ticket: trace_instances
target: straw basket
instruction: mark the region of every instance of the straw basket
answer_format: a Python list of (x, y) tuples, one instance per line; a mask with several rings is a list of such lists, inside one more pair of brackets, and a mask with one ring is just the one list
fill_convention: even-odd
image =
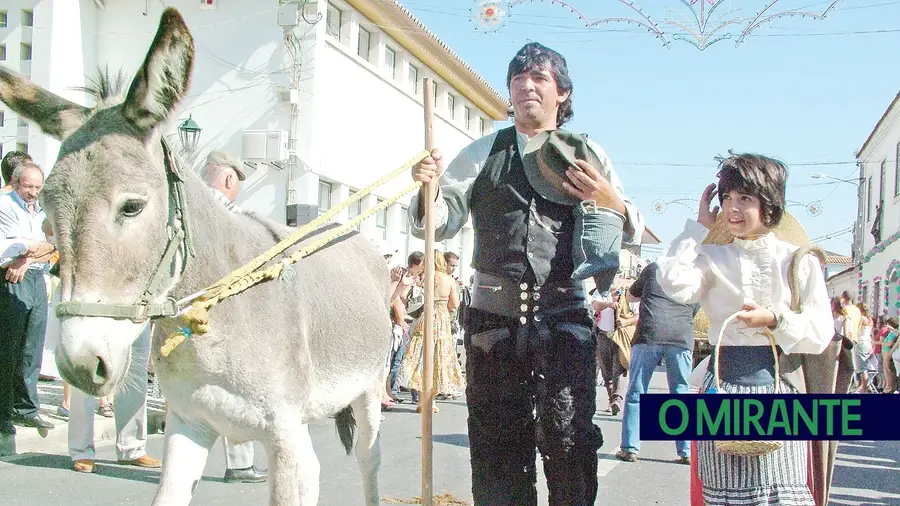
[[(780, 441), (771, 441), (753, 440), (749, 441), (731, 440), (715, 441), (716, 449), (724, 454), (751, 457), (767, 455), (781, 449), (784, 444)], [(720, 359), (719, 353), (724, 334), (724, 328), (744, 311), (739, 311), (728, 317), (721, 326), (715, 348), (716, 360), (714, 370), (714, 376), (717, 393), (721, 391), (721, 383), (719, 371)], [(775, 394), (780, 393), (780, 380), (779, 359), (773, 335), (765, 328), (763, 332), (767, 335), (775, 360)]]

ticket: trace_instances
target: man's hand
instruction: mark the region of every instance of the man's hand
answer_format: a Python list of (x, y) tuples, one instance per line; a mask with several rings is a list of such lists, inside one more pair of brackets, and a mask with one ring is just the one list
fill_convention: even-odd
[(616, 193), (607, 179), (588, 163), (582, 160), (576, 160), (577, 168), (570, 167), (566, 172), (569, 182), (563, 182), (564, 188), (573, 196), (583, 201), (592, 199), (599, 206), (614, 210), (624, 215), (626, 211), (625, 205)]
[(46, 262), (51, 258), (56, 250), (54, 246), (47, 242), (36, 242), (33, 248), (30, 243), (26, 255), (35, 262)]
[(29, 257), (19, 257), (12, 261), (7, 268), (5, 276), (6, 279), (9, 283), (14, 284), (18, 283), (24, 280), (25, 274), (32, 261)]
[(416, 164), (412, 168), (412, 177), (414, 181), (419, 181), (425, 184), (429, 183), (433, 178), (438, 177), (442, 174), (444, 169), (442, 155), (441, 151), (436, 148), (431, 151), (431, 155)]
[(743, 313), (737, 316), (736, 319), (742, 322), (749, 327), (753, 328), (768, 327), (773, 327), (777, 324), (776, 316), (773, 311), (762, 307), (755, 303), (751, 302), (747, 302), (742, 307)]
[(712, 183), (706, 187), (701, 197), (699, 207), (697, 221), (708, 229), (712, 228), (719, 213), (719, 209), (718, 205), (710, 209), (710, 207), (716, 188), (716, 184)]

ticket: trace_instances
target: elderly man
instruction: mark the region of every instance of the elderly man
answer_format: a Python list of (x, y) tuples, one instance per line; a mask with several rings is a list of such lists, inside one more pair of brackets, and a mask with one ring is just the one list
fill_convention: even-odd
[[(585, 506), (594, 504), (598, 487), (596, 450), (602, 445), (602, 434), (592, 420), (596, 409), (596, 363), (591, 326), (577, 252), (595, 254), (598, 248), (580, 249), (573, 247), (588, 234), (577, 232), (579, 219), (600, 224), (593, 232), (606, 247), (614, 246), (616, 263), (620, 243), (639, 241), (644, 223), (636, 207), (629, 202), (603, 149), (583, 136), (559, 130), (572, 116), (572, 83), (564, 57), (537, 42), (522, 47), (508, 65), (507, 80), (515, 124), (481, 138), (464, 148), (448, 166), (445, 177), (440, 149), (412, 168), (412, 179), (426, 183), (441, 175), (440, 188), (434, 205), (437, 242), (455, 236), (471, 216), (476, 236), (472, 266), (476, 271), (474, 289), (465, 324), (466, 376), (473, 498), (476, 506), (536, 506), (536, 445), (541, 450), (551, 505)], [(424, 236), (422, 221), (427, 203), (421, 192), (410, 204), (410, 222), (415, 236)], [(559, 148), (555, 162), (532, 164), (530, 155), (544, 152), (544, 147)], [(578, 157), (569, 157), (566, 146), (577, 147)], [(616, 266), (603, 266), (610, 281)]]
[(0, 342), (5, 350), (0, 355), (0, 434), (15, 435), (14, 424), (41, 429), (50, 429), (55, 426), (39, 417), (39, 401), (37, 387), (47, 322), (48, 297), (44, 274), (47, 264), (45, 259), (54, 248), (47, 243), (43, 228), (45, 215), (38, 202), (38, 196), (43, 186), (44, 175), (41, 168), (29, 161), (17, 166), (11, 175), (13, 192), (0, 196), (0, 238), (3, 242), (0, 253)]
[[(218, 200), (231, 211), (237, 213), (244, 212), (234, 203), (239, 191), (240, 183), (246, 179), (242, 169), (241, 162), (224, 151), (213, 151), (208, 156), (202, 172), (201, 176)], [(227, 438), (223, 438), (225, 444), (226, 462), (226, 468), (224, 479), (225, 483), (258, 483), (267, 481), (267, 474), (256, 470), (254, 466), (254, 449), (253, 442), (249, 441), (241, 444), (231, 444)]]

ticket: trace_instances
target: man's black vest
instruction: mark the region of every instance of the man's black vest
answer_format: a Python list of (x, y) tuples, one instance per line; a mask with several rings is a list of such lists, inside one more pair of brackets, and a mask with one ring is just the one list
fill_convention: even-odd
[(499, 131), (486, 162), (473, 184), (470, 207), (475, 235), (475, 241), (472, 265), (476, 271), (516, 281), (534, 282), (539, 285), (562, 283), (570, 283), (573, 270), (572, 245), (574, 222), (572, 207), (550, 202), (536, 193), (528, 181), (518, 147), (515, 127), (510, 127)]

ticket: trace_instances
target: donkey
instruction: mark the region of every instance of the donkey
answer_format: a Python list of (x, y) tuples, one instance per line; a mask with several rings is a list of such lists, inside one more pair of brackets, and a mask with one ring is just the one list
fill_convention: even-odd
[[(194, 42), (179, 12), (165, 9), (156, 36), (123, 101), (87, 109), (53, 94), (0, 66), (0, 100), (62, 143), (58, 158), (39, 198), (59, 241), (61, 288), (61, 338), (56, 360), (63, 379), (92, 396), (107, 395), (128, 379), (132, 343), (147, 325), (146, 312), (155, 320), (152, 359), (169, 406), (166, 424), (164, 463), (154, 505), (188, 505), (201, 477), (209, 450), (220, 435), (237, 442), (261, 440), (269, 456), (270, 505), (301, 506), (318, 504), (320, 467), (308, 431), (309, 422), (334, 416), (341, 440), (349, 456), (356, 431), (356, 455), (362, 474), (366, 506), (379, 505), (378, 490), (380, 403), (384, 388), (390, 335), (388, 267), (374, 245), (360, 235), (344, 236), (295, 264), (278, 279), (262, 283), (220, 303), (211, 311), (208, 332), (183, 342), (166, 357), (160, 351), (165, 339), (183, 325), (167, 301), (184, 299), (238, 268), (288, 235), (293, 230), (256, 216), (228, 211), (195, 174), (183, 174), (161, 138), (165, 123), (171, 121), (188, 88), (193, 66)], [(190, 242), (179, 239), (189, 229)]]

